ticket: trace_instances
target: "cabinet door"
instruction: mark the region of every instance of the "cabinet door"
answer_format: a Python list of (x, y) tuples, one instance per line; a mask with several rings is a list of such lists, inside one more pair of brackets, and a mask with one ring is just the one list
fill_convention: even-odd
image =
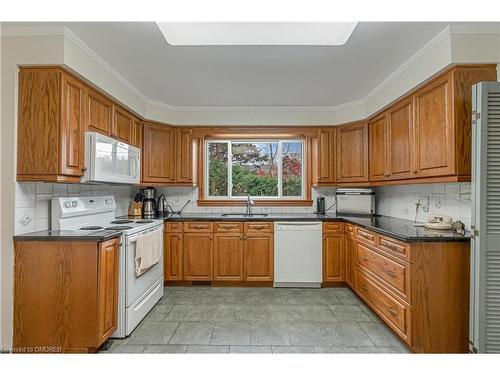
[(174, 152), (174, 136), (172, 128), (167, 126), (147, 123), (145, 122), (143, 130), (143, 150), (142, 154), (143, 172), (143, 181), (154, 183), (167, 183), (174, 182), (174, 163), (175, 159)]
[(370, 122), (369, 127), (369, 134), (370, 144), (369, 148), (370, 158), (370, 181), (384, 180), (388, 178), (387, 161), (387, 118), (385, 113)]
[(176, 168), (176, 182), (186, 182), (188, 183), (193, 181), (193, 158), (192, 135), (192, 130), (187, 128), (176, 129), (176, 161), (177, 159)]
[(367, 182), (369, 178), (368, 171), (368, 123), (362, 123), (338, 127), (336, 132), (337, 146), (336, 152), (337, 156), (337, 166), (336, 173), (338, 182)]
[(411, 98), (403, 100), (395, 106), (391, 108), (387, 111), (388, 125), (388, 171), (390, 179), (402, 179), (411, 178), (413, 174), (412, 172), (415, 168), (415, 147), (414, 147), (412, 102)]
[(134, 128), (134, 117), (127, 111), (115, 105), (113, 113), (113, 123), (112, 136), (125, 143), (131, 144), (133, 140)]
[(133, 131), (133, 139), (132, 144), (137, 147), (142, 149), (142, 134), (143, 128), (142, 121), (137, 118), (134, 118)]
[(164, 238), (164, 279), (167, 281), (183, 280), (183, 237), (182, 233), (170, 233), (166, 232)]
[(425, 177), (450, 174), (454, 173), (454, 129), (452, 121), (452, 87), (450, 73), (437, 79), (419, 91), (413, 96), (414, 100), (415, 114), (414, 118), (415, 124), (416, 157), (417, 167), (414, 173), (416, 177)]
[(323, 237), (323, 281), (336, 281), (340, 282), (345, 280), (345, 240), (343, 234), (336, 235), (328, 235)]
[(345, 270), (345, 280), (348, 285), (354, 288), (355, 284), (354, 280), (355, 270), (355, 243), (351, 236), (347, 234), (345, 243), (346, 253), (345, 261), (346, 265)]
[(99, 249), (98, 272), (98, 296), (99, 306), (98, 310), (99, 318), (99, 336), (102, 342), (117, 329), (118, 288), (119, 256), (119, 239), (114, 239), (100, 244)]
[(68, 75), (63, 74), (62, 79), (62, 103), (61, 108), (62, 112), (61, 119), (61, 153), (60, 158), (61, 174), (77, 176), (83, 176), (83, 170), (84, 155), (83, 151), (84, 107), (86, 91), (84, 85), (77, 80)]
[(213, 235), (210, 233), (184, 233), (183, 253), (184, 261), (184, 279), (192, 281), (211, 281), (213, 278)]
[(274, 254), (273, 237), (273, 233), (264, 233), (260, 234), (245, 235), (244, 254), (244, 281), (273, 281), (274, 266), (273, 259)]
[(216, 233), (214, 236), (214, 280), (224, 280), (239, 281), (243, 280), (243, 235), (238, 233)]
[(325, 129), (319, 129), (318, 132), (317, 169), (318, 174), (317, 179), (319, 184), (324, 184), (333, 183), (336, 181), (335, 176), (335, 165), (334, 161), (335, 157), (335, 129), (327, 128)]
[(113, 121), (113, 105), (111, 101), (94, 90), (89, 90), (87, 97), (87, 101), (85, 121), (87, 130), (99, 132), (106, 135), (110, 135)]

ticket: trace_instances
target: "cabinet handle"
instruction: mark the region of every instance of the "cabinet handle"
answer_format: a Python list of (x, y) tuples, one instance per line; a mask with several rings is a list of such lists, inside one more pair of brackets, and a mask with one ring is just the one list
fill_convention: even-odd
[(365, 261), (368, 261), (370, 259), (368, 257), (364, 256), (362, 256), (361, 259)]
[(84, 167), (82, 169), (83, 172), (87, 171), (87, 169), (88, 168)]
[(244, 236), (240, 236), (240, 240), (244, 240)]
[(362, 289), (367, 292), (368, 292), (369, 289), (368, 288), (366, 285), (362, 285), (361, 288)]
[(413, 174), (416, 174), (417, 172), (416, 168), (415, 170), (414, 168), (412, 171)]
[(387, 311), (393, 316), (397, 316), (398, 314), (392, 307), (386, 306)]

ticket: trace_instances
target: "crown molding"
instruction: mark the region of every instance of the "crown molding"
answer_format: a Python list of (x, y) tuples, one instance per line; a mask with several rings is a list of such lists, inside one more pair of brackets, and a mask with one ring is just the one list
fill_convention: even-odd
[(177, 106), (151, 99), (146, 96), (70, 30), (64, 26), (18, 26), (6, 24), (2, 25), (1, 37), (22, 36), (62, 36), (71, 41), (99, 65), (103, 67), (107, 72), (144, 102), (145, 106), (150, 106), (163, 109), (173, 113), (206, 112), (255, 112), (259, 111), (270, 112), (330, 112), (334, 114), (341, 111), (357, 108), (363, 112), (366, 118), (373, 113), (366, 113), (366, 106), (369, 100), (373, 98), (391, 83), (395, 81), (413, 66), (419, 60), (439, 45), (445, 39), (455, 34), (500, 34), (500, 23), (489, 23), (484, 25), (451, 25), (446, 27), (367, 94), (363, 98), (334, 106)]

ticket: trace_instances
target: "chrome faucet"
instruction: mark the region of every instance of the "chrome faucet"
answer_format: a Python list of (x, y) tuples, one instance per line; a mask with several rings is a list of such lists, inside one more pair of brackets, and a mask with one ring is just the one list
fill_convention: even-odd
[(246, 209), (246, 215), (251, 215), (251, 206), (253, 206), (255, 202), (254, 201), (250, 199), (250, 194), (247, 194)]

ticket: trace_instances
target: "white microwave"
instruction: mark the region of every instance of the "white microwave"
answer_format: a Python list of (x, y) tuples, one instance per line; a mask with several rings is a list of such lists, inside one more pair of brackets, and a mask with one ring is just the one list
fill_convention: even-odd
[(94, 132), (85, 132), (85, 160), (84, 158), (85, 170), (81, 182), (113, 183), (122, 184), (140, 184), (140, 178), (141, 163), (140, 158), (140, 149), (107, 136)]

